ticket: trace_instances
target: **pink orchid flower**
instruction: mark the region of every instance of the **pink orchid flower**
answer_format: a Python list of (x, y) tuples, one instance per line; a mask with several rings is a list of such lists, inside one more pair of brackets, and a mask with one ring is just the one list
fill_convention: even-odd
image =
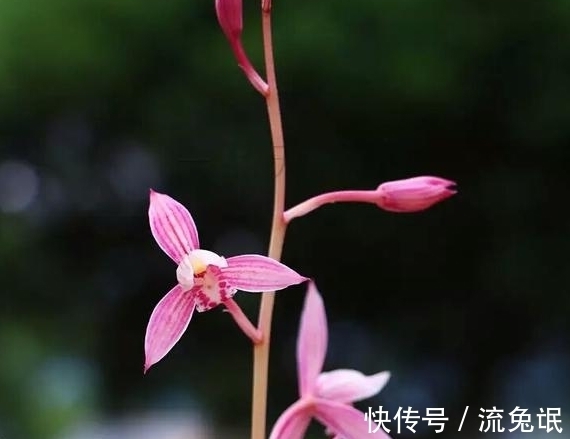
[(335, 439), (364, 439), (373, 437), (390, 438), (383, 430), (375, 425), (371, 428), (363, 413), (352, 406), (354, 402), (368, 398), (376, 394), (385, 386), (390, 376), (389, 372), (381, 372), (368, 377), (356, 370), (341, 369), (322, 373), (328, 342), (328, 334), (326, 314), (322, 298), (312, 281), (308, 289), (302, 314), (297, 344), (297, 360), (300, 398), (283, 413), (277, 421), (270, 435), (270, 439), (302, 439), (312, 418), (314, 418), (324, 425), (328, 434), (335, 435)]
[(153, 310), (147, 327), (145, 339), (145, 372), (167, 354), (183, 335), (191, 319), (195, 309), (200, 312), (209, 310), (223, 303), (241, 328), (253, 339), (260, 336), (254, 334), (256, 330), (242, 312), (232, 298), (238, 290), (249, 292), (263, 292), (280, 290), (292, 285), (300, 283), (307, 280), (288, 267), (268, 257), (257, 255), (243, 255), (225, 258), (213, 252), (199, 248), (198, 233), (192, 216), (184, 206), (170, 197), (150, 190), (149, 222), (152, 234), (159, 246), (178, 266), (176, 273), (178, 282), (160, 301)]

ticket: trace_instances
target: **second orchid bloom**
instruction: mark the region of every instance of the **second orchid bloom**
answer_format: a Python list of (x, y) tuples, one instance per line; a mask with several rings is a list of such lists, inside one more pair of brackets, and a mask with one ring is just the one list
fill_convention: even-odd
[(259, 255), (243, 255), (226, 258), (208, 250), (200, 249), (197, 228), (189, 211), (181, 204), (169, 196), (151, 190), (150, 195), (149, 220), (152, 234), (159, 246), (178, 266), (176, 270), (177, 283), (160, 301), (153, 310), (147, 327), (145, 339), (145, 371), (165, 356), (179, 340), (185, 331), (195, 310), (202, 313), (223, 303), (245, 332), (255, 331), (232, 298), (238, 290), (249, 292), (264, 292), (280, 290), (292, 285), (298, 284), (308, 279), (288, 267), (270, 258)]
[(276, 422), (269, 439), (302, 439), (313, 417), (326, 427), (326, 431), (336, 439), (362, 439), (377, 438), (390, 439), (382, 429), (371, 431), (363, 413), (353, 407), (353, 403), (370, 397), (380, 392), (390, 378), (389, 371), (367, 376), (356, 370), (342, 369), (326, 372), (322, 372), (328, 345), (328, 329), (326, 314), (322, 298), (312, 281), (308, 289), (302, 313), (297, 343), (297, 363), (300, 398), (284, 412)]

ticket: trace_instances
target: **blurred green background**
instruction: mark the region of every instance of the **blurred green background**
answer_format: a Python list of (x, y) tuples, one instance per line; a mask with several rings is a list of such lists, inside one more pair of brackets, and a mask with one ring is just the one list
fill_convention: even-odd
[[(394, 376), (384, 392), (359, 407), (384, 405), (394, 415), (398, 407), (444, 407), (450, 420), (443, 434), (437, 435), (422, 421), (417, 432), (394, 437), (479, 437), (479, 408), (502, 408), (509, 429), (508, 413), (518, 405), (536, 415), (541, 407), (562, 407), (563, 428), (569, 400), (570, 223), (567, 213), (570, 161), (570, 1), (516, 2), (476, 0), (366, 0), (313, 2), (274, 0), (275, 49), (287, 148), (289, 205), (328, 190), (375, 188), (380, 182), (418, 175), (437, 175), (458, 181), (460, 194), (422, 214), (406, 215), (386, 213), (368, 205), (332, 205), (291, 223), (284, 254), (287, 264), (316, 280), (327, 307), (331, 336), (326, 369), (354, 367), (366, 373), (389, 369)], [(147, 215), (149, 186), (169, 194), (187, 205), (197, 222), (203, 246), (226, 255), (267, 250), (272, 205), (272, 159), (264, 103), (243, 77), (216, 22), (213, 1), (3, 0), (0, 5), (0, 439), (156, 439), (248, 437), (251, 372), (251, 346), (221, 309), (195, 316), (185, 336), (168, 357), (143, 376), (143, 337), (150, 311), (175, 280), (174, 267), (151, 238)], [(271, 360), (270, 423), (297, 397), (294, 346), (304, 290), (300, 287), (278, 293)], [(258, 3), (245, 0), (245, 43), (254, 65), (262, 68)], [(259, 296), (240, 293), (236, 300), (255, 319)], [(462, 432), (456, 432), (466, 404), (471, 408)], [(533, 438), (543, 435), (535, 417)], [(318, 426), (313, 437), (325, 437)]]

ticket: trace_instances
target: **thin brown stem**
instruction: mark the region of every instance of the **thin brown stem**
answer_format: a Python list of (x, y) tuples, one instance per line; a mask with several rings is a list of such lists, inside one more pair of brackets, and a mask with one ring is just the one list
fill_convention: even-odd
[[(285, 180), (285, 157), (283, 132), (274, 62), (271, 23), (271, 2), (267, 0), (262, 0), (262, 23), (264, 54), (269, 91), (266, 97), (266, 102), (269, 120), (273, 148), (275, 176), (274, 191), (274, 204), (271, 235), (268, 256), (280, 261), (286, 230), (286, 224), (284, 220)], [(263, 294), (259, 314), (258, 328), (264, 336), (261, 343), (254, 346), (254, 354), (252, 408), (252, 424), (251, 439), (265, 439), (266, 427), (268, 372), (272, 317), (274, 302), (274, 292)]]

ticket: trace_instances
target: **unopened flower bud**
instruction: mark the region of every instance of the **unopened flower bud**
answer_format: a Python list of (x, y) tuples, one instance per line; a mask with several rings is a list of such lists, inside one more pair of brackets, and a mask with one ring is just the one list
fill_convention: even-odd
[(426, 176), (412, 178), (388, 182), (382, 184), (376, 189), (377, 199), (376, 204), (381, 208), (388, 211), (397, 212), (415, 212), (424, 210), (441, 201), (448, 198), (456, 193), (455, 186), (455, 182), (438, 177)]
[(244, 72), (247, 78), (256, 90), (265, 96), (268, 94), (268, 85), (257, 72), (251, 63), (243, 47), (241, 36), (243, 28), (243, 21), (242, 0), (216, 0), (215, 3), (216, 14), (220, 25), (229, 42), (238, 64)]
[(230, 42), (240, 39), (243, 27), (242, 10), (242, 0), (215, 0), (215, 6), (216, 12), (219, 23), (224, 33)]

